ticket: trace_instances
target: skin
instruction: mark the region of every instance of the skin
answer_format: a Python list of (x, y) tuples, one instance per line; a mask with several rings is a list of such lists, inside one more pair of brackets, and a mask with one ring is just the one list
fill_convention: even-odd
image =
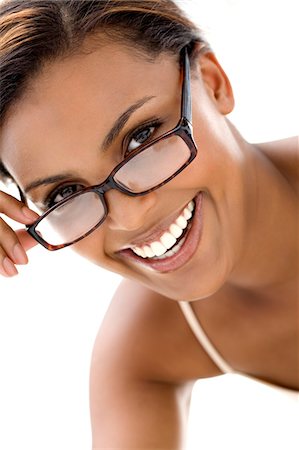
[[(273, 143), (253, 144), (246, 142), (225, 116), (235, 107), (230, 82), (213, 54), (199, 56), (192, 74), (192, 98), (194, 137), (199, 149), (198, 156), (187, 169), (163, 187), (145, 196), (133, 198), (111, 189), (106, 195), (110, 212), (104, 224), (85, 239), (73, 246), (74, 250), (100, 266), (123, 275), (126, 279), (117, 290), (95, 343), (91, 367), (91, 408), (94, 448), (125, 444), (130, 448), (178, 448), (182, 440), (188, 404), (194, 380), (221, 373), (195, 339), (174, 300), (192, 300), (194, 309), (219, 351), (234, 368), (278, 385), (299, 388), (299, 378), (296, 357), (297, 333), (296, 318), (298, 276), (298, 174), (296, 170), (296, 138)], [(121, 159), (119, 151), (123, 137), (133, 127), (153, 116), (159, 115), (166, 119), (161, 132), (171, 129), (179, 120), (181, 83), (178, 67), (174, 57), (167, 54), (149, 62), (118, 44), (108, 44), (87, 55), (76, 56), (50, 65), (33, 81), (27, 94), (11, 110), (0, 136), (0, 156), (11, 174), (22, 189), (38, 177), (46, 177), (66, 172), (73, 174), (67, 179), (87, 186), (100, 183)], [(182, 209), (200, 191), (204, 191), (204, 225), (202, 239), (193, 257), (181, 269), (164, 274), (154, 272), (118, 256), (116, 252)], [(145, 96), (154, 96), (132, 115), (120, 136), (104, 154), (98, 147), (117, 117), (132, 104)], [(15, 234), (2, 224), (1, 256), (9, 255), (14, 262), (11, 248), (18, 242)], [(19, 203), (2, 195), (2, 210), (22, 223), (30, 223), (21, 218)], [(30, 192), (31, 201), (37, 202), (56, 185), (38, 188)], [(23, 232), (18, 232), (18, 239), (27, 251), (35, 242)], [(138, 394), (146, 397), (148, 408), (141, 413)], [(177, 330), (170, 335), (162, 332), (166, 329)], [(115, 426), (119, 430), (117, 438), (113, 431)], [(105, 382), (105, 394), (100, 388)], [(236, 336), (240, 345), (234, 345)]]

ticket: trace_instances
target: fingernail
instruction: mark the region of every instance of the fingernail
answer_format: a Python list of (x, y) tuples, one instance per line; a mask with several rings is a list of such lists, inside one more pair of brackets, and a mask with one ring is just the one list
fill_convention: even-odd
[(16, 244), (13, 249), (13, 254), (15, 262), (15, 263), (22, 264), (26, 264), (28, 261), (27, 256), (24, 250), (21, 246), (20, 244)]
[(25, 206), (23, 207), (22, 208), (22, 212), (25, 217), (33, 221), (37, 220), (38, 216), (39, 215), (29, 209), (29, 208)]
[(5, 271), (9, 276), (13, 276), (18, 274), (18, 272), (11, 260), (7, 257), (5, 257), (2, 264)]

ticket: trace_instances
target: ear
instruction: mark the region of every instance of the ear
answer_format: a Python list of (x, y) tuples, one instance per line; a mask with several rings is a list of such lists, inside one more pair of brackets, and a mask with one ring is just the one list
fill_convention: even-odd
[(214, 53), (207, 51), (198, 55), (198, 63), (195, 69), (200, 72), (202, 80), (206, 88), (208, 94), (214, 103), (220, 113), (224, 115), (228, 114), (234, 109), (234, 98), (232, 88), (229, 79), (219, 63)]

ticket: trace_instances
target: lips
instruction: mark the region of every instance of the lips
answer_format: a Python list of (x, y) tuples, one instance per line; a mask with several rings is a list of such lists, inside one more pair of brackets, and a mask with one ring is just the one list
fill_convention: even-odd
[(194, 199), (195, 205), (195, 209), (193, 213), (193, 216), (184, 232), (180, 238), (176, 243), (176, 246), (171, 250), (175, 250), (175, 253), (168, 256), (168, 251), (162, 258), (156, 257), (144, 258), (135, 254), (132, 250), (128, 248), (118, 252), (119, 256), (125, 259), (128, 259), (138, 264), (162, 273), (176, 270), (185, 264), (191, 259), (197, 248), (201, 238), (203, 221), (202, 212), (203, 194), (201, 191)]

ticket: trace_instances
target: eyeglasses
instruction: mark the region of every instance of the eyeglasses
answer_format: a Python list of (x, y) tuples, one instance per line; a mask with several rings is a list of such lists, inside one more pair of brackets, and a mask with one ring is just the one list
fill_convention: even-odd
[[(33, 223), (26, 226), (28, 233), (45, 248), (52, 251), (66, 247), (75, 243), (86, 237), (101, 225), (107, 217), (108, 207), (104, 195), (109, 189), (115, 189), (131, 197), (145, 195), (163, 186), (170, 181), (186, 168), (196, 156), (197, 148), (193, 138), (192, 125), (192, 111), (190, 85), (190, 64), (186, 46), (181, 53), (181, 63), (183, 74), (181, 101), (181, 116), (178, 123), (174, 128), (149, 142), (141, 145), (130, 153), (121, 163), (117, 165), (102, 184), (84, 188), (59, 202), (44, 213)], [(25, 195), (20, 191), (21, 199), (26, 203)]]

